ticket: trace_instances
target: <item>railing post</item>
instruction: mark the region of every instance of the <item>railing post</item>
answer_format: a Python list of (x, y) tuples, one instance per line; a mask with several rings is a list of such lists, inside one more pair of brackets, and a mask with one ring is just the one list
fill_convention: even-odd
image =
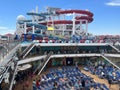
[(12, 79), (9, 90), (12, 90), (13, 85), (15, 76), (17, 71), (18, 65), (18, 64), (17, 62), (14, 72)]

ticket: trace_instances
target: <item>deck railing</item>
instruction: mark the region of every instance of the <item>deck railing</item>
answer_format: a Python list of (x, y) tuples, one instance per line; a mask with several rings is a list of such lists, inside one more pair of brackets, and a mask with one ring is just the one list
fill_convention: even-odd
[(50, 52), (42, 62), (40, 60), (40, 63), (36, 69), (35, 69), (34, 73), (35, 73), (39, 70), (40, 70), (38, 74), (40, 74), (48, 62), (50, 58), (50, 57), (52, 54), (52, 52)]

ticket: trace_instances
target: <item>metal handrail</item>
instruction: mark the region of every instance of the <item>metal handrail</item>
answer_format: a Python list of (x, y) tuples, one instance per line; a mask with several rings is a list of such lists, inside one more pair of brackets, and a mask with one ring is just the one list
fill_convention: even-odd
[(101, 54), (101, 58), (102, 57), (110, 63), (117, 68), (118, 68), (119, 71), (120, 69), (120, 67), (119, 67), (109, 59), (105, 56), (103, 55), (105, 54)]
[[(43, 66), (41, 66), (42, 67), (39, 72), (38, 75), (41, 73), (44, 68), (47, 64), (49, 62), (51, 54), (52, 55), (52, 52), (50, 52), (46, 57), (43, 63)], [(40, 66), (39, 67), (40, 67)]]
[(35, 45), (36, 44), (32, 43), (22, 52), (21, 57), (24, 58), (25, 58), (25, 57), (31, 50)]
[(12, 80), (10, 84), (9, 90), (12, 90), (13, 85), (15, 76), (17, 71), (18, 65), (18, 64), (17, 62), (13, 75)]

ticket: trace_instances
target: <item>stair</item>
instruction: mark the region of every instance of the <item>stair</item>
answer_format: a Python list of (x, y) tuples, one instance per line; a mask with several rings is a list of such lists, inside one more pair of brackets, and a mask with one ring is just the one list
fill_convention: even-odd
[(13, 48), (4, 58), (0, 60), (0, 66), (4, 66), (7, 65), (8, 61), (9, 63), (13, 57), (18, 49), (19, 49), (20, 45), (19, 43), (18, 45)]
[(118, 52), (120, 52), (120, 50), (111, 44), (109, 44), (109, 46), (116, 50)]
[(13, 90), (12, 89), (14, 82), (15, 76), (17, 71), (18, 65), (18, 63), (16, 61), (14, 72), (12, 77), (12, 81), (11, 81), (9, 90)]
[(44, 62), (40, 62), (38, 66), (34, 72), (34, 74), (39, 70), (38, 76), (40, 74), (49, 61), (50, 59), (51, 54), (52, 56), (52, 52), (50, 52), (43, 61)]
[(35, 45), (34, 43), (31, 43), (22, 53), (20, 56), (20, 57), (25, 58), (30, 51), (32, 50)]
[(120, 49), (120, 45), (114, 45), (114, 47), (116, 47), (119, 51)]
[(0, 68), (1, 69), (0, 74), (0, 83), (1, 83), (9, 69), (12, 62), (13, 61), (9, 62), (7, 66), (1, 67)]
[(101, 57), (108, 61), (110, 63), (114, 66), (120, 70), (120, 67), (113, 62), (105, 56), (102, 54), (101, 53)]

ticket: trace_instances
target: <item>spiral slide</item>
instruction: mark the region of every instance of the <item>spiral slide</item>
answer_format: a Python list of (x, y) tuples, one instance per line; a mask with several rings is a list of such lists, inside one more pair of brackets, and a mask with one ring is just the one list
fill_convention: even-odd
[[(41, 18), (37, 21), (42, 21), (46, 19), (46, 17), (45, 16), (50, 14), (46, 13), (42, 13), (40, 14), (38, 13), (30, 12), (26, 14), (28, 15), (35, 16), (39, 16)], [(36, 26), (34, 27), (42, 29), (46, 30), (46, 26), (44, 25), (31, 22), (31, 23), (26, 24), (29, 26), (27, 27)]]
[[(47, 27), (44, 25), (32, 22), (32, 19), (31, 21), (26, 23), (27, 27), (27, 32), (32, 32), (30, 33), (25, 35), (24, 33), (24, 40), (26, 40), (26, 38), (34, 40), (36, 36), (37, 37), (41, 37), (41, 35), (39, 34), (40, 35), (36, 34), (39, 32), (40, 33), (41, 31), (42, 29), (43, 31), (47, 30)], [(28, 13), (27, 14), (27, 15), (36, 16), (38, 16), (40, 19), (37, 21), (42, 21), (46, 19), (45, 15), (49, 15), (47, 13), (43, 14), (36, 13), (32, 12)], [(33, 34), (32, 31), (32, 26), (34, 26), (34, 27), (39, 29), (37, 30), (35, 30)], [(34, 35), (34, 33), (35, 33), (35, 34)], [(23, 36), (22, 35), (22, 37), (23, 37)]]
[[(42, 32), (46, 32), (44, 31), (47, 30), (46, 26), (41, 24), (32, 23), (28, 23), (27, 26), (28, 26), (27, 31), (27, 32), (31, 32), (30, 35), (29, 33), (27, 38), (29, 39), (33, 38), (31, 39), (33, 40), (38, 37), (42, 37), (41, 36), (40, 34), (42, 29)], [(35, 30), (35, 34), (31, 34), (32, 32), (32, 27), (30, 26), (36, 26), (34, 27), (39, 29), (37, 30)], [(39, 34), (38, 35), (38, 33), (39, 33)]]
[(45, 20), (46, 19), (45, 15), (50, 15), (46, 13), (45, 14), (41, 14), (33, 12), (29, 12), (29, 13), (26, 14), (29, 15), (34, 16), (38, 16), (42, 19), (39, 19), (39, 21)]
[[(24, 35), (24, 39), (26, 40), (26, 38), (34, 40), (35, 37), (40, 37), (40, 38), (46, 34), (41, 35), (39, 34), (38, 36), (37, 32), (40, 33), (42, 29), (42, 31), (48, 30), (47, 29), (47, 24), (73, 24), (73, 21), (71, 20), (52, 20), (45, 22), (47, 21), (43, 21), (48, 17), (45, 17), (53, 14), (45, 13), (40, 13), (30, 12), (26, 14), (29, 15), (33, 17), (33, 20), (31, 20), (25, 21), (27, 25), (27, 32), (31, 32), (26, 35)], [(76, 15), (78, 16), (74, 16), (75, 24), (81, 24), (79, 23), (83, 24), (90, 23), (93, 21), (93, 13), (89, 12), (91, 11), (83, 10), (57, 10), (56, 9), (55, 14), (59, 16), (60, 15), (71, 14)], [(34, 26), (35, 29), (38, 29), (34, 31), (32, 26)], [(34, 23), (34, 18), (39, 18), (35, 20), (35, 21)], [(40, 21), (39, 23), (37, 22)]]
[[(89, 23), (93, 21), (93, 17), (92, 19), (93, 15), (93, 13), (89, 12), (90, 11), (80, 10), (59, 10), (55, 12), (58, 14), (73, 14), (73, 13), (77, 14), (81, 14), (81, 15), (74, 18), (77, 20), (87, 20)], [(86, 22), (81, 22), (84, 24)], [(83, 15), (82, 16), (82, 14), (83, 14)]]
[[(85, 24), (86, 23), (85, 20), (89, 21), (87, 22), (90, 23), (93, 21), (93, 13), (89, 12), (91, 11), (79, 10), (59, 10), (55, 12), (57, 13), (56, 14), (60, 15), (63, 14), (71, 14), (75, 13), (76, 14), (80, 14), (80, 15), (75, 17), (76, 21), (75, 20), (75, 24), (79, 24), (81, 22), (79, 20), (83, 20), (84, 20), (84, 21), (82, 21), (82, 24)], [(53, 23), (56, 24), (71, 24), (74, 22), (71, 20), (57, 20), (55, 21), (51, 21), (47, 23), (51, 24)], [(40, 23), (42, 24), (47, 25), (47, 24), (45, 21), (44, 23)]]

